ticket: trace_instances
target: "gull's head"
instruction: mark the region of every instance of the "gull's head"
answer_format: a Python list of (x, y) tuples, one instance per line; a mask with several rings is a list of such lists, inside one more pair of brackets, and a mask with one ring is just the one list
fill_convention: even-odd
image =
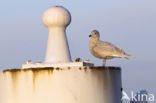
[(92, 38), (97, 38), (97, 40), (100, 36), (99, 32), (96, 30), (94, 30), (90, 33), (92, 34), (88, 36)]

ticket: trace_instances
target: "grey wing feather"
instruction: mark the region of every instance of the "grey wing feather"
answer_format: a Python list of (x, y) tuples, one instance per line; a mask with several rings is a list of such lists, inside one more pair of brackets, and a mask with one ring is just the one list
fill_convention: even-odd
[(98, 41), (93, 49), (95, 52), (100, 52), (101, 56), (103, 53), (103, 55), (110, 56), (120, 56), (122, 54), (123, 56), (124, 52), (121, 48), (120, 48), (108, 42)]

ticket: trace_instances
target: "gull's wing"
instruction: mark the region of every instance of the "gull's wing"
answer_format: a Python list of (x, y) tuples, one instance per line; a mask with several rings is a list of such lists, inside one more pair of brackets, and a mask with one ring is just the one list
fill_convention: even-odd
[(103, 46), (109, 48), (111, 48), (115, 51), (113, 52), (124, 53), (124, 51), (119, 47), (108, 42), (98, 41), (97, 44), (98, 46), (102, 46), (103, 48)]
[(97, 40), (96, 44), (93, 49), (94, 51), (95, 52), (99, 54), (99, 55), (112, 56), (120, 57), (120, 56), (125, 54), (123, 50), (120, 48), (108, 42), (98, 41)]

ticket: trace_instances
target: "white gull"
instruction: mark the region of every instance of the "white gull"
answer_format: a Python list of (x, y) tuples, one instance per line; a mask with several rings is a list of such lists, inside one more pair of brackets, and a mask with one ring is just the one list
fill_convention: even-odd
[(90, 33), (92, 34), (88, 36), (91, 37), (89, 44), (89, 48), (91, 53), (92, 53), (92, 55), (100, 59), (103, 59), (103, 65), (105, 65), (106, 61), (106, 59), (119, 58), (126, 58), (126, 59), (134, 57), (133, 55), (127, 54), (119, 47), (108, 42), (106, 42), (99, 40), (100, 35), (98, 31), (96, 30), (94, 30)]

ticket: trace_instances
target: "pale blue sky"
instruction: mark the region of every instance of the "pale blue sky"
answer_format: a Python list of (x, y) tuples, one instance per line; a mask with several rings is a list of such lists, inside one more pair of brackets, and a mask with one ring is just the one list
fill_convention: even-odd
[(89, 59), (97, 65), (101, 65), (101, 61), (93, 57), (89, 52), (88, 46), (89, 40), (88, 36), (93, 29), (99, 30), (101, 34), (101, 40), (109, 41), (121, 47), (128, 53), (132, 54), (136, 56), (136, 58), (128, 60), (120, 59), (115, 59), (107, 62), (107, 65), (119, 66), (122, 67), (122, 71), (123, 87), (128, 91), (132, 90), (147, 89), (151, 92), (156, 93), (156, 67), (155, 69), (156, 61), (156, 0), (91, 0), (77, 0), (79, 1), (68, 0), (64, 1), (50, 0), (1, 0), (0, 7), (0, 69), (11, 68), (20, 68), (23, 63), (30, 58), (34, 62), (40, 61), (44, 61), (46, 46), (48, 35), (48, 30), (44, 26), (41, 21), (42, 13), (49, 7), (55, 5), (62, 5), (70, 11), (72, 16), (72, 21), (67, 30), (67, 35), (71, 53), (73, 60), (77, 57), (80, 57), (84, 60)]

